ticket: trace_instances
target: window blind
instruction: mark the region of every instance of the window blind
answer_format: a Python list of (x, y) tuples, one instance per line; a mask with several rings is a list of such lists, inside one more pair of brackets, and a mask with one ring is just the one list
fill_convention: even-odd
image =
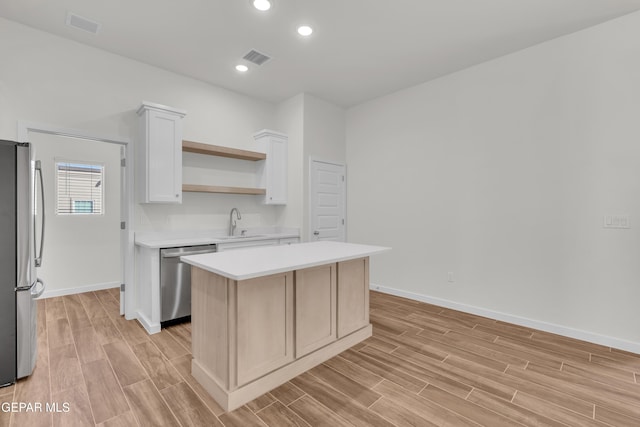
[(89, 214), (103, 214), (104, 165), (83, 163), (61, 162), (56, 162), (56, 172), (57, 190), (56, 211), (58, 215)]

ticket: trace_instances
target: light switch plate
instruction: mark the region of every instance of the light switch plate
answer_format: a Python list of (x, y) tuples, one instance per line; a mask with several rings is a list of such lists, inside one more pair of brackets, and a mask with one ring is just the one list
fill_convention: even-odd
[(629, 229), (630, 228), (630, 219), (628, 214), (613, 214), (609, 215), (605, 215), (604, 220), (603, 227), (606, 228)]

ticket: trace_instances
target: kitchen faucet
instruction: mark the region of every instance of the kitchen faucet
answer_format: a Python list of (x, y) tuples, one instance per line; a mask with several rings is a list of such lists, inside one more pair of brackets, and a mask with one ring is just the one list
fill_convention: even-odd
[(236, 222), (233, 218), (233, 214), (235, 210), (236, 214), (236, 219), (239, 220), (241, 219), (241, 215), (238, 209), (234, 207), (234, 208), (231, 209), (230, 213), (229, 232), (229, 236), (233, 236), (235, 231), (236, 226)]

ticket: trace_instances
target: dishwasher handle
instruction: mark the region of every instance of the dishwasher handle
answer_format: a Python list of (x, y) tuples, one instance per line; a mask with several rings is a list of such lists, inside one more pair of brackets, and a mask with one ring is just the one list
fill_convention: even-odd
[(165, 250), (161, 251), (162, 258), (174, 258), (182, 256), (186, 256), (202, 254), (212, 253), (216, 252), (216, 248), (208, 248), (210, 249), (205, 249), (190, 251), (186, 251), (183, 249), (177, 249), (172, 251), (170, 250)]

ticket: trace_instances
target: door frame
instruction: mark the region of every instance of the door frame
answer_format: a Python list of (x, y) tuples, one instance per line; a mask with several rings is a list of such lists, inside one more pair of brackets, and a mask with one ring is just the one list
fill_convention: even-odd
[(313, 196), (314, 192), (313, 185), (313, 163), (322, 163), (342, 167), (344, 175), (343, 194), (342, 200), (344, 224), (344, 240), (347, 241), (347, 227), (348, 223), (347, 216), (347, 168), (345, 163), (325, 160), (317, 157), (309, 156), (308, 173), (308, 215), (307, 238), (309, 242), (313, 241), (313, 221), (314, 213), (312, 208), (313, 206)]
[[(19, 142), (29, 142), (29, 132), (62, 136), (101, 142), (116, 144), (121, 147), (121, 159), (123, 154), (125, 167), (121, 167), (121, 187), (120, 191), (121, 205), (121, 219), (126, 225), (124, 230), (121, 229), (121, 251), (123, 272), (122, 283), (126, 285), (124, 292), (121, 287), (120, 314), (124, 314), (127, 319), (135, 318), (133, 303), (135, 299), (133, 293), (134, 289), (134, 267), (133, 260), (135, 255), (133, 222), (134, 216), (134, 184), (133, 165), (134, 149), (130, 139), (120, 136), (111, 136), (84, 130), (66, 128), (54, 125), (18, 120), (17, 125), (18, 129), (17, 134)], [(125, 292), (129, 292), (127, 297)]]

